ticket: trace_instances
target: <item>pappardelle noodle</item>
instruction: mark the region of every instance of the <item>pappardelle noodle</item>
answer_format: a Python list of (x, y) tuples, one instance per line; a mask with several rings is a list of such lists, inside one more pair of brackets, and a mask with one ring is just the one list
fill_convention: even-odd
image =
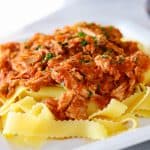
[(76, 137), (80, 138), (101, 139), (117, 134), (124, 131), (138, 127), (138, 117), (150, 117), (150, 87), (148, 86), (150, 82), (150, 56), (144, 52), (144, 49), (140, 48), (138, 42), (124, 40), (120, 30), (112, 26), (104, 26), (94, 23), (81, 22), (72, 26), (67, 26), (61, 29), (57, 29), (53, 34), (49, 35), (38, 33), (31, 38), (24, 42), (13, 42), (0, 45), (0, 125), (2, 135), (8, 139), (28, 144), (39, 143), (48, 139), (60, 139)]

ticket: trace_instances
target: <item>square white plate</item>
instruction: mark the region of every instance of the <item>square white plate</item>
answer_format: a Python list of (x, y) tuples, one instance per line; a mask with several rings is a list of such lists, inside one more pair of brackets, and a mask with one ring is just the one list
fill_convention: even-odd
[[(102, 24), (111, 24), (117, 26), (122, 32), (126, 37), (140, 41), (148, 47), (150, 46), (150, 24), (147, 22), (149, 21), (144, 11), (142, 6), (144, 6), (144, 1), (137, 0), (133, 1), (127, 0), (126, 1), (120, 0), (113, 0), (115, 1), (107, 0), (108, 1), (101, 0), (97, 0), (89, 1), (91, 0), (76, 1), (72, 0), (72, 2), (68, 5), (53, 14), (31, 24), (27, 26), (21, 30), (10, 36), (9, 37), (1, 38), (0, 41), (1, 42), (20, 40), (24, 40), (32, 35), (37, 32), (51, 33), (55, 28), (81, 21), (91, 21), (96, 22)], [(150, 140), (150, 119), (140, 119), (140, 127), (134, 130), (125, 132), (120, 134), (101, 141), (95, 141), (80, 139), (55, 140), (50, 141), (45, 144), (42, 148), (42, 150), (50, 150), (48, 149), (57, 150), (59, 149), (64, 150), (76, 149), (83, 150), (87, 150), (102, 149), (106, 150), (113, 149), (113, 150), (125, 148), (132, 145), (149, 140)], [(30, 150), (35, 148), (17, 147), (8, 143), (1, 136), (0, 143), (0, 149), (11, 150), (9, 149), (20, 150)], [(133, 10), (136, 6), (136, 8), (133, 12)], [(124, 11), (121, 9), (125, 9)]]

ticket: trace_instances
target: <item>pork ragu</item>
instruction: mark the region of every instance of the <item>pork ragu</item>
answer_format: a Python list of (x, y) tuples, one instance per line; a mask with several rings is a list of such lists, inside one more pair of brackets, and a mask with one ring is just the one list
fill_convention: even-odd
[(92, 101), (94, 103), (101, 109), (102, 109), (109, 103), (111, 98), (115, 98), (120, 101), (131, 95), (135, 90), (136, 85), (143, 81), (143, 73), (150, 68), (150, 57), (142, 52), (138, 47), (138, 43), (131, 41), (122, 41), (122, 34), (118, 29), (112, 26), (103, 26), (93, 23), (87, 23), (85, 22), (76, 24), (73, 26), (67, 26), (62, 29), (58, 29), (51, 35), (39, 34), (41, 33), (36, 34), (30, 39), (24, 42), (2, 44), (0, 47), (0, 52), (1, 56), (0, 63), (0, 98), (8, 98), (13, 94), (17, 86), (22, 85), (27, 87), (37, 92), (42, 87), (47, 86), (62, 85), (68, 90), (57, 100), (50, 98), (44, 100), (50, 110), (54, 113), (56, 118), (61, 120), (72, 119), (87, 119), (88, 116), (87, 111), (88, 103)]

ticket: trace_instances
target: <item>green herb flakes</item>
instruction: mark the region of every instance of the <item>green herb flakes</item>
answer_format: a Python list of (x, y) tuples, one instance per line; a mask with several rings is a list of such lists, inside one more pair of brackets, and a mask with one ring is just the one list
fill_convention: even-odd
[(100, 28), (103, 33), (106, 37), (107, 38), (109, 38), (109, 34), (105, 28), (106, 27), (102, 27)]
[(109, 30), (112, 31), (113, 30), (113, 26), (109, 26)]
[(98, 41), (97, 42), (97, 37), (95, 36), (93, 37), (92, 37), (94, 41), (95, 45), (97, 45)]
[(89, 43), (85, 40), (82, 40), (81, 43), (82, 46), (85, 46)]
[(78, 33), (78, 37), (84, 38), (86, 35), (85, 33), (81, 31), (81, 32)]
[(47, 53), (44, 57), (44, 59), (43, 57), (44, 62), (48, 61), (54, 57), (55, 56), (51, 53)]

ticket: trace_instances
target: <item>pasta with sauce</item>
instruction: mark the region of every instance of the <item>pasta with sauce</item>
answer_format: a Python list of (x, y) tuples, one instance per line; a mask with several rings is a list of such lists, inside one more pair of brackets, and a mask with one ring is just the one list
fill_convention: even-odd
[(0, 97), (0, 116), (1, 132), (7, 139), (19, 141), (28, 144), (39, 143), (48, 139), (76, 137), (82, 138), (99, 139), (103, 139), (109, 136), (117, 134), (124, 131), (138, 127), (138, 117), (150, 117), (150, 87), (148, 86), (150, 82), (150, 56), (142, 51), (137, 42), (121, 40), (123, 37), (119, 29), (112, 26), (102, 26), (95, 23), (89, 23), (83, 22), (71, 26), (67, 26), (62, 29), (58, 29), (51, 35), (47, 35), (38, 33), (30, 39), (24, 42), (16, 43), (15, 42), (3, 44), (0, 47)]

